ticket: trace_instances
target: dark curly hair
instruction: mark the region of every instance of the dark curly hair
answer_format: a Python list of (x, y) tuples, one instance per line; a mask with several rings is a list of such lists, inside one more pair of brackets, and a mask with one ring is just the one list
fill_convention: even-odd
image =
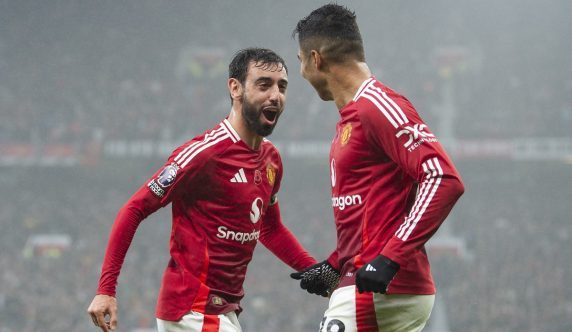
[(335, 62), (343, 62), (349, 59), (360, 61), (365, 61), (365, 55), (362, 38), (356, 20), (356, 14), (343, 6), (334, 3), (330, 3), (312, 11), (309, 15), (298, 22), (292, 34), (293, 39), (298, 35), (298, 40), (302, 51), (318, 50), (326, 59)]
[(281, 57), (272, 50), (263, 48), (247, 48), (237, 51), (229, 65), (229, 78), (235, 78), (243, 85), (245, 82), (250, 62), (254, 62), (255, 66), (266, 70), (279, 71), (283, 68), (288, 72), (286, 64), (282, 57)]

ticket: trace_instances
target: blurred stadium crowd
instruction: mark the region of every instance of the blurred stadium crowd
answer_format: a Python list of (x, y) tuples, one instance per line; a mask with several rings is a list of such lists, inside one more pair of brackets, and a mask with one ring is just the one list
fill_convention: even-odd
[[(568, 197), (559, 177), (570, 178), (570, 166), (539, 163), (515, 167), (513, 161), (494, 166), (461, 162), (459, 167), (471, 189), (448, 221), (453, 233), (466, 241), (467, 252), (430, 255), (443, 306), (437, 310), (446, 310), (450, 331), (568, 331), (572, 326), (569, 318), (572, 312), (571, 292), (566, 284), (572, 274)], [(101, 167), (97, 170), (73, 170), (11, 171), (1, 177), (2, 186), (16, 188), (0, 202), (0, 216), (3, 222), (0, 264), (0, 331), (89, 331), (92, 327), (85, 310), (95, 291), (101, 261), (111, 223), (118, 208), (157, 166), (158, 162), (138, 164), (125, 162)], [(245, 331), (315, 331), (326, 305), (325, 299), (305, 294), (288, 275), (291, 271), (259, 245), (248, 274), (242, 321)], [(167, 261), (170, 212), (167, 207), (145, 221), (140, 228), (127, 258), (119, 284), (120, 325), (122, 332), (154, 327), (153, 312), (161, 274)], [(289, 163), (280, 200), (285, 222), (300, 239), (310, 252), (320, 259), (325, 257), (334, 246), (333, 226), (326, 193), (327, 177), (322, 166), (315, 163), (295, 161)], [(32, 254), (26, 253), (29, 237), (35, 234), (59, 234), (68, 234), (73, 240), (69, 248), (45, 250), (36, 247)], [(118, 166), (131, 171), (117, 173)]]
[[(220, 20), (210, 20), (201, 14), (234, 10), (235, 14), (246, 11), (239, 4), (231, 5), (218, 1), (204, 8), (199, 5), (160, 6), (161, 1), (125, 2), (121, 5), (68, 1), (45, 3), (32, 1), (17, 5), (4, 4), (3, 25), (0, 42), (0, 67), (2, 71), (0, 86), (0, 137), (3, 142), (77, 142), (98, 138), (115, 139), (171, 139), (190, 135), (213, 125), (229, 107), (225, 92), (228, 59), (237, 48), (262, 43), (254, 37), (236, 37), (247, 22), (235, 22), (239, 29), (206, 35), (196, 25), (210, 32), (211, 26), (220, 26)], [(416, 24), (399, 27), (405, 31), (392, 31), (388, 28), (400, 21), (410, 19), (416, 13), (414, 8), (400, 8), (400, 4), (389, 4), (381, 14), (378, 24), (363, 24), (367, 56), (374, 72), (398, 90), (403, 91), (425, 110), (425, 117), (430, 117), (439, 103), (439, 87), (444, 79), (455, 76), (458, 138), (502, 138), (518, 136), (567, 135), (572, 122), (569, 105), (572, 86), (569, 67), (557, 65), (563, 56), (559, 49), (565, 30), (551, 34), (550, 14), (557, 11), (558, 7), (546, 7), (547, 15), (535, 18), (534, 23), (523, 21), (532, 9), (519, 11), (488, 29), (480, 26), (483, 18), (467, 9), (452, 8), (448, 14), (435, 9), (421, 17), (416, 17)], [(297, 77), (296, 44), (287, 38), (289, 31), (270, 31), (291, 43), (273, 47), (289, 61), (292, 86), (289, 101), (289, 112), (304, 115), (290, 121), (291, 125), (276, 134), (280, 137), (295, 137), (330, 131), (308, 129), (321, 124), (323, 116), (332, 113), (326, 104), (313, 105), (310, 123), (305, 114), (313, 92)], [(462, 47), (461, 51), (448, 57), (442, 54), (443, 47)], [(363, 22), (369, 22), (368, 11), (358, 11)], [(415, 34), (431, 26), (424, 37), (415, 38)], [(146, 22), (151, 17), (158, 20), (159, 28)], [(543, 41), (539, 47), (531, 47), (530, 40)], [(396, 46), (410, 40), (414, 42), (409, 46)], [(289, 7), (277, 2), (275, 6)]]
[[(230, 109), (226, 87), (227, 63), (235, 49), (252, 45), (269, 46), (284, 55), (291, 69), (287, 110), (271, 139), (281, 142), (330, 139), (338, 116), (333, 105), (319, 101), (309, 86), (299, 78), (295, 42), (288, 38), (295, 21), (321, 2), (269, 2), (253, 7), (218, 0), (207, 3), (152, 1), (62, 1), (0, 1), (0, 161), (0, 223), (0, 332), (94, 331), (85, 310), (93, 297), (110, 226), (119, 207), (162, 163), (166, 155), (132, 158), (105, 155), (104, 145), (111, 141), (150, 141), (177, 144), (215, 125)], [(440, 128), (454, 128), (454, 138), (479, 140), (548, 137), (569, 138), (572, 125), (572, 69), (566, 37), (572, 30), (564, 9), (571, 7), (565, 0), (541, 9), (545, 15), (535, 15), (535, 9), (513, 1), (500, 3), (494, 12), (485, 11), (486, 4), (447, 7), (445, 0), (428, 5), (370, 1), (353, 5), (362, 24), (368, 61), (379, 78), (409, 97), (438, 136)], [(570, 208), (572, 165), (558, 161), (522, 161), (489, 157), (464, 159), (453, 156), (466, 183), (467, 192), (447, 222), (447, 232), (462, 240), (463, 250), (455, 248), (431, 256), (442, 306), (449, 328), (430, 332), (463, 331), (572, 331), (572, 293), (566, 282), (572, 278)], [(307, 295), (288, 276), (290, 271), (259, 245), (247, 277), (242, 323), (244, 331), (316, 331), (327, 300)], [(326, 154), (305, 158), (284, 155), (286, 171), (280, 197), (284, 221), (319, 260), (325, 257), (334, 246), (335, 238), (331, 215)], [(167, 262), (170, 211), (166, 208), (142, 223), (129, 253), (119, 283), (120, 331), (143, 332), (154, 327), (154, 307), (161, 274)], [(94, 145), (96, 159), (70, 166), (44, 166), (18, 162), (33, 154), (63, 146), (81, 160)], [(259, 24), (271, 27), (264, 34), (250, 26), (252, 13), (285, 12), (294, 11), (278, 18), (261, 15)], [(443, 125), (442, 110), (453, 101), (453, 126)], [(55, 238), (41, 241), (34, 236), (48, 234)], [(54, 235), (64, 235), (72, 241), (59, 242)]]

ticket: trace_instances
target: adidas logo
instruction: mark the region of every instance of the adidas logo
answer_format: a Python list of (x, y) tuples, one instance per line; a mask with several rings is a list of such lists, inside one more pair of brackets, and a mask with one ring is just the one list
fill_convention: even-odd
[(235, 183), (246, 183), (248, 182), (243, 168), (240, 168), (238, 172), (230, 179), (230, 182)]
[(366, 267), (365, 271), (376, 271), (376, 269), (370, 264), (369, 263)]

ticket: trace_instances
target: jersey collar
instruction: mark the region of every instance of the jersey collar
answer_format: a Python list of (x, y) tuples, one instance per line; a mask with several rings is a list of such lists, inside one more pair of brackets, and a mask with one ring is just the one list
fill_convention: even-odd
[(242, 140), (236, 131), (232, 126), (228, 119), (224, 119), (221, 123), (221, 126), (227, 131), (234, 143), (235, 143)]
[(367, 85), (371, 82), (375, 80), (375, 76), (371, 76), (363, 82), (362, 83), (355, 94), (352, 100), (355, 102), (359, 97), (359, 96), (363, 91)]

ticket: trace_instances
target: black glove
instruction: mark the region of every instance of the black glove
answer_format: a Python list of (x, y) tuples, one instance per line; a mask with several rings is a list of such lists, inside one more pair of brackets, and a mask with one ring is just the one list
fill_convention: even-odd
[(385, 294), (387, 290), (387, 287), (398, 271), (400, 267), (397, 263), (382, 255), (380, 255), (359, 269), (356, 274), (356, 286), (359, 292), (359, 293), (368, 292), (373, 292)]
[(326, 260), (309, 267), (302, 271), (290, 274), (291, 278), (297, 280), (301, 280), (300, 284), (301, 288), (306, 290), (310, 293), (328, 297), (333, 289), (337, 286), (341, 274), (331, 266)]

